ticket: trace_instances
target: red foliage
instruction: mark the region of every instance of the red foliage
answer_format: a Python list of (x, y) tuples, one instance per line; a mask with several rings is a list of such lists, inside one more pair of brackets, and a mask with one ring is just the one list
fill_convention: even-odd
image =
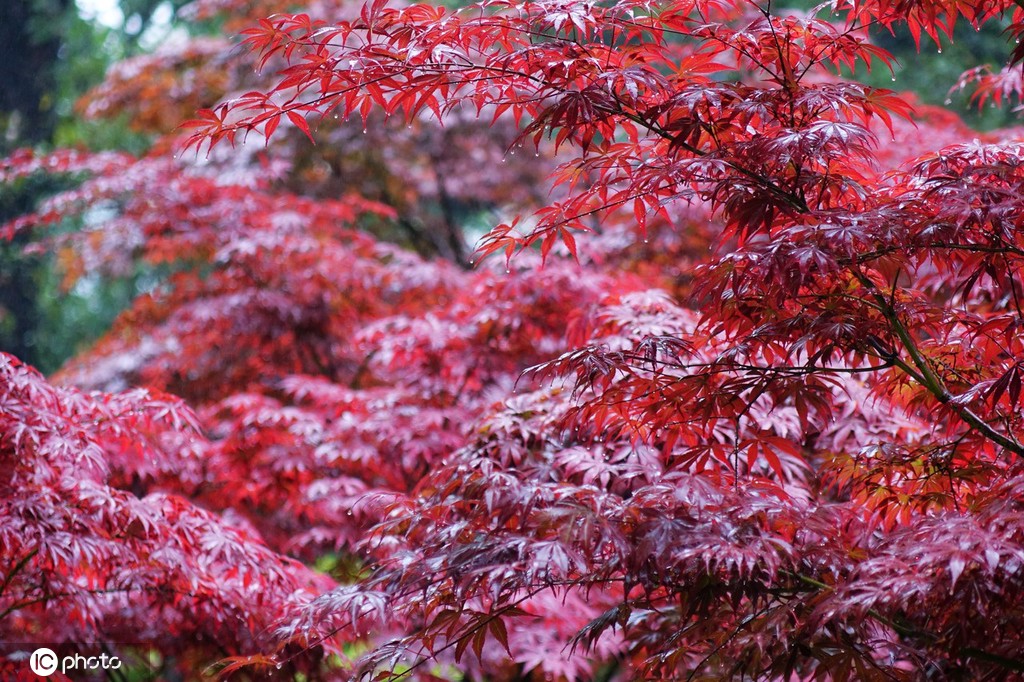
[(56, 388), (9, 356), (0, 357), (0, 468), (3, 494), (0, 506), (0, 544), (3, 548), (3, 589), (0, 598), (0, 629), (8, 646), (20, 643), (95, 641), (99, 632), (104, 640), (156, 648), (189, 673), (225, 652), (251, 650), (265, 640), (268, 627), (314, 595), (325, 582), (300, 564), (272, 552), (245, 526), (222, 519), (178, 496), (161, 493), (133, 494), (124, 479), (157, 467), (186, 486), (201, 482), (203, 453), (210, 444), (200, 435), (195, 415), (180, 400), (139, 390), (121, 394), (91, 394)]
[[(671, 3), (497, 0), (462, 10), (372, 3), (344, 19), (282, 14), (257, 22), (244, 39), (278, 81), (199, 112), (189, 144), (214, 153), (209, 162), (99, 155), (17, 156), (4, 167), (5, 180), (41, 170), (91, 176), (7, 228), (41, 230), (76, 214), (92, 229), (46, 237), (77, 271), (120, 270), (137, 259), (174, 270), (58, 377), (67, 382), (113, 392), (137, 384), (182, 395), (198, 416), (174, 399), (57, 389), (9, 360), (8, 385), (30, 386), (5, 408), (15, 499), (0, 518), (2, 537), (21, 537), (49, 494), (69, 495), (67, 541), (101, 556), (4, 543), (4, 627), (40, 628), (37, 593), (72, 616), (44, 636), (59, 642), (90, 635), (114, 643), (141, 618), (162, 651), (191, 627), (206, 628), (232, 656), (227, 672), (278, 660), (314, 677), (527, 678), (997, 679), (1024, 671), (1024, 485), (1021, 400), (1024, 145), (996, 135), (975, 135), (945, 112), (835, 76), (839, 68), (890, 57), (865, 39), (866, 23), (936, 38), (961, 17), (977, 25), (1016, 8), (1011, 3), (839, 2), (835, 14), (779, 14), (744, 0)], [(406, 215), (395, 194), (315, 200), (284, 192), (314, 166), (283, 168), (254, 153), (220, 157), (218, 143), (271, 138), (281, 121), (315, 137), (318, 121), (394, 117), (436, 135), (439, 124), (464, 121), (463, 107), (518, 130), (517, 144), (559, 160), (551, 201), (533, 214), (496, 227), (480, 241), (480, 253), (505, 256), (469, 272), (374, 240), (357, 227)], [(111, 586), (162, 596), (181, 589), (146, 541), (157, 535), (175, 547), (202, 593), (133, 605), (79, 593)], [(312, 598), (312, 574), (270, 550), (332, 567), (337, 584)], [(64, 488), (39, 472), (56, 466), (49, 449), (84, 466)], [(265, 604), (241, 599), (255, 565), (279, 567), (259, 579)], [(72, 567), (74, 589), (52, 583), (56, 562)], [(195, 541), (197, 519), (218, 529), (215, 540)], [(200, 647), (182, 654), (184, 662), (211, 655)]]

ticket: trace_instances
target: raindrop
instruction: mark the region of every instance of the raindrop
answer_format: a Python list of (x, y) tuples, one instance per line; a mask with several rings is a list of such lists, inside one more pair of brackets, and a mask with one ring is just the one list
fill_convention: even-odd
[(942, 49), (941, 47), (937, 49), (937, 52), (940, 54), (942, 54)]
[(278, 669), (278, 670), (282, 668), (282, 664), (283, 663), (279, 662), (275, 664), (275, 668)]
[(515, 150), (511, 150), (510, 153), (510, 155), (515, 155)]
[(643, 242), (645, 244), (649, 243), (649, 239), (644, 237)]
[(897, 80), (894, 74), (891, 78), (891, 81), (894, 82)]
[(365, 127), (362, 131), (362, 132), (364, 135), (367, 134), (367, 130)]
[(947, 106), (952, 104), (952, 99), (950, 98), (948, 98), (944, 100), (944, 104), (947, 105)]
[(510, 274), (510, 269), (506, 268), (505, 272), (507, 273), (505, 274)]

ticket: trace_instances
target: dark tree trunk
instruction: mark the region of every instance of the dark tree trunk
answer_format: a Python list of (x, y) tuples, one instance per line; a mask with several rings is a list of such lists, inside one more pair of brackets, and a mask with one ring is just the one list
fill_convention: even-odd
[(55, 109), (55, 67), (60, 57), (61, 39), (60, 29), (65, 23), (71, 0), (4, 0), (0, 5), (0, 118), (3, 138), (0, 142), (0, 150), (8, 151), (14, 147), (48, 141), (52, 136), (56, 122)]
[[(0, 0), (0, 157), (18, 147), (44, 143), (52, 139), (56, 123), (56, 70), (62, 43), (60, 29), (65, 23), (71, 0)], [(38, 364), (32, 343), (40, 316), (36, 283), (39, 259), (21, 255), (22, 243), (0, 243), (0, 350), (11, 353), (31, 364)], [(0, 223), (31, 209), (33, 184), (3, 188), (0, 198)]]

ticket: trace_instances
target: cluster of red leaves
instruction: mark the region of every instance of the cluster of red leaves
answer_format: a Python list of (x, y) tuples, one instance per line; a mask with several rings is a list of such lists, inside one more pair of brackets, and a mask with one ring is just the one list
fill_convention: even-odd
[(165, 132), (175, 129), (189, 112), (218, 101), (230, 91), (230, 85), (237, 79), (232, 77), (232, 69), (238, 67), (225, 57), (231, 44), (221, 38), (192, 39), (185, 47), (164, 48), (152, 54), (137, 56), (114, 64), (101, 85), (90, 92), (76, 105), (81, 114), (88, 118), (125, 116), (131, 129), (144, 132)]
[[(690, 0), (682, 3), (497, 0), (462, 10), (374, 3), (331, 24), (305, 14), (272, 16), (244, 34), (264, 66), (280, 68), (276, 85), (231, 99), (190, 121), (195, 146), (271, 137), (281, 122), (314, 136), (311, 117), (402, 118), (417, 127), (458, 118), (462, 107), (516, 126), (523, 144), (561, 148), (563, 163), (552, 176), (563, 192), (529, 218), (498, 226), (481, 241), (481, 252), (505, 254), (507, 268), (467, 272), (376, 241), (353, 229), (361, 220), (391, 218), (391, 209), (365, 199), (315, 200), (271, 191), (244, 153), (235, 177), (172, 161), (114, 156), (18, 156), (4, 168), (4, 180), (43, 170), (92, 176), (6, 229), (41, 229), (77, 214), (96, 228), (49, 238), (93, 270), (143, 260), (175, 271), (125, 313), (110, 334), (61, 373), (66, 381), (107, 390), (140, 383), (181, 394), (198, 410), (195, 425), (132, 420), (128, 439), (93, 423), (112, 497), (144, 501), (178, 494), (236, 521), (275, 550), (310, 561), (339, 552), (355, 564), (332, 590), (248, 605), (250, 622), (272, 626), (273, 644), (237, 638), (229, 651), (264, 645), (261, 655), (236, 658), (227, 671), (276, 658), (315, 676), (513, 679), (533, 674), (560, 678), (995, 679), (1024, 670), (1024, 483), (1021, 400), (1024, 145), (996, 134), (980, 140), (944, 112), (923, 108), (914, 121), (906, 99), (836, 77), (836, 69), (889, 57), (865, 39), (864, 26), (908, 27), (914, 37), (948, 35), (959, 16), (978, 25), (1012, 9), (1012, 3), (839, 2), (828, 21), (818, 12), (782, 15), (745, 0)], [(120, 632), (93, 603), (78, 607), (87, 624), (113, 641)], [(133, 394), (114, 400), (113, 420), (146, 413), (149, 398)], [(190, 605), (159, 600), (150, 607), (182, 619)], [(5, 617), (33, 623), (37, 615), (15, 603)], [(159, 591), (163, 578), (144, 573), (138, 591)], [(21, 576), (18, 554), (4, 553), (8, 575)], [(259, 545), (254, 561), (284, 562)], [(132, 545), (123, 561), (138, 561), (148, 548)]]
[(201, 434), (194, 414), (180, 399), (141, 390), (118, 394), (93, 394), (51, 386), (38, 374), (7, 355), (0, 357), (0, 544), (3, 550), (0, 628), (9, 653), (20, 643), (30, 646), (43, 642), (128, 642), (142, 654), (154, 647), (184, 673), (196, 672), (225, 652), (248, 652), (266, 640), (268, 627), (324, 588), (324, 578), (268, 549), (246, 526), (213, 514), (178, 496), (161, 493), (138, 495), (115, 483), (127, 472), (141, 472), (158, 466), (185, 484), (201, 482), (203, 453), (209, 444)]

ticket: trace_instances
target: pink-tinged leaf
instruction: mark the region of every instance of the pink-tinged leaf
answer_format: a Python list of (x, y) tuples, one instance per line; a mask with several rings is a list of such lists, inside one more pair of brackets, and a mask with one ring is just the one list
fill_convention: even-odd
[(505, 624), (501, 617), (496, 617), (491, 622), (489, 628), (491, 633), (500, 644), (509, 656), (513, 655), (509, 645), (508, 634)]
[(966, 565), (966, 562), (963, 556), (957, 555), (950, 559), (948, 567), (950, 578), (950, 588), (951, 592), (955, 589), (956, 583), (963, 572)]

